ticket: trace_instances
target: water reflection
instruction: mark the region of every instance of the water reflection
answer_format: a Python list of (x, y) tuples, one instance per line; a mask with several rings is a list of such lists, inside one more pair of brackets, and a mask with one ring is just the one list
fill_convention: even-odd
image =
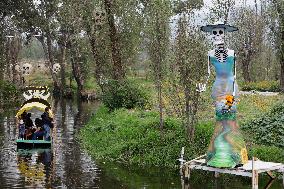
[[(251, 182), (249, 178), (223, 175), (217, 179), (210, 173), (197, 171), (193, 173), (189, 183), (182, 186), (178, 171), (156, 168), (158, 167), (149, 168), (129, 167), (117, 164), (100, 162), (99, 166), (82, 149), (76, 137), (80, 129), (97, 109), (98, 103), (92, 103), (68, 101), (63, 100), (59, 101), (53, 100), (52, 105), (54, 108), (55, 120), (56, 122), (53, 131), (53, 145), (51, 149), (17, 150), (15, 143), (17, 136), (17, 130), (15, 126), (15, 118), (16, 110), (6, 110), (5, 116), (0, 117), (0, 188), (85, 188), (120, 189), (183, 189), (230, 188), (251, 188)], [(273, 189), (283, 188), (279, 180), (270, 187)], [(260, 180), (260, 188), (264, 188), (267, 182), (266, 178)], [(40, 116), (41, 112), (33, 112), (32, 118)]]
[(51, 150), (52, 149), (41, 149), (29, 150), (25, 150), (19, 149), (17, 155), (18, 169), (20, 173), (24, 178), (25, 183), (26, 183), (25, 187), (33, 187), (37, 188), (45, 186), (49, 188), (51, 187), (51, 182), (52, 182), (51, 178), (53, 167), (53, 160), (52, 162), (53, 156)]
[[(78, 140), (75, 136), (78, 131), (88, 119), (98, 106), (98, 103), (78, 103), (70, 101), (60, 100), (62, 101), (53, 101), (54, 112), (55, 116), (55, 127), (53, 130), (53, 145), (51, 149), (17, 150), (15, 143), (17, 136), (17, 130), (15, 126), (15, 110), (11, 110), (10, 112), (6, 112), (4, 117), (0, 117), (0, 180), (1, 188), (98, 188), (100, 170), (87, 154), (81, 149)], [(41, 112), (32, 111), (32, 120), (40, 116)]]

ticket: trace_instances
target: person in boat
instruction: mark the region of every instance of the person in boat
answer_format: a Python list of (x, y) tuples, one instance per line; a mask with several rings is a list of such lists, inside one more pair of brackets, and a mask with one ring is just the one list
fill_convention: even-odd
[(21, 119), (19, 122), (19, 138), (23, 140), (25, 139), (25, 125), (23, 120)]
[(27, 118), (27, 114), (26, 110), (20, 115), (20, 119), (22, 119), (25, 123), (26, 116)]
[(25, 123), (26, 129), (30, 129), (34, 126), (33, 122), (31, 118), (31, 113), (27, 113), (27, 114), (24, 121)]
[(36, 118), (35, 121), (36, 128), (33, 133), (32, 136), (32, 140), (34, 140), (41, 139), (44, 135), (43, 123), (41, 119), (40, 118)]
[(31, 118), (31, 113), (27, 113), (24, 120), (25, 125), (26, 129), (26, 139), (28, 139), (28, 140), (32, 139), (33, 130), (33, 126), (34, 126), (33, 122)]
[(49, 110), (51, 110), (47, 107), (46, 106), (45, 111), (41, 116), (43, 122), (43, 126), (45, 134), (45, 136), (44, 134), (45, 140), (50, 140), (50, 128), (54, 127), (53, 126), (52, 121), (53, 121), (49, 114)]

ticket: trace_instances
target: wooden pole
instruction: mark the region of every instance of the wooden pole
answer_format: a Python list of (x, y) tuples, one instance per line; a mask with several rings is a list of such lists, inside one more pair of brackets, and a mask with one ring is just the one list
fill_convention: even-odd
[(256, 170), (255, 169), (254, 161), (256, 160), (254, 156), (252, 159), (252, 189), (258, 189), (258, 171)]
[[(283, 171), (282, 180), (283, 180), (283, 188), (284, 188), (284, 172)], [(284, 170), (283, 170), (284, 171)]]

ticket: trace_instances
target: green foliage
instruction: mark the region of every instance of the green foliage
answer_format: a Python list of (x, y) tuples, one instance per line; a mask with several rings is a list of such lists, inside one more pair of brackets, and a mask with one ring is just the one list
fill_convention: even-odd
[(245, 83), (241, 85), (241, 89), (244, 91), (249, 91), (253, 90), (258, 91), (262, 91), (279, 92), (280, 90), (280, 85), (278, 81), (262, 81), (258, 82), (251, 82)]
[(7, 102), (11, 102), (17, 100), (18, 95), (19, 97), (19, 92), (15, 85), (9, 82), (3, 80), (1, 81), (0, 79), (0, 98), (1, 96), (0, 100), (2, 100), (4, 104)]
[(284, 118), (284, 104), (280, 102), (280, 104), (275, 106), (271, 111), (258, 118), (246, 123), (242, 127), (245, 131), (249, 132), (251, 138), (252, 136), (253, 138), (255, 143), (260, 144), (268, 145), (271, 146), (284, 147), (284, 124), (283, 126)]
[(265, 146), (261, 145), (259, 146), (255, 146), (251, 149), (249, 151), (249, 155), (250, 157), (254, 156), (263, 161), (278, 162), (284, 163), (284, 152), (283, 148), (279, 148), (274, 146)]
[(148, 98), (147, 94), (142, 90), (141, 86), (137, 85), (138, 84), (130, 80), (119, 81), (115, 80), (109, 80), (108, 82), (104, 84), (103, 89), (103, 97), (102, 99), (105, 106), (112, 110), (121, 108), (125, 108), (130, 109), (135, 107), (142, 108), (147, 104)]
[(190, 154), (186, 156), (190, 156), (186, 159), (190, 159), (190, 157), (193, 157), (205, 154), (208, 147), (209, 143), (214, 131), (214, 122), (202, 122), (197, 125), (195, 130), (194, 143), (193, 141), (192, 145), (188, 146), (187, 151), (188, 152), (185, 152)]
[[(195, 136), (193, 142), (188, 142), (182, 120), (174, 117), (165, 117), (165, 127), (162, 134), (159, 129), (159, 112), (136, 110), (130, 110), (122, 109), (116, 110), (110, 113), (108, 108), (101, 107), (86, 126), (81, 130), (80, 135), (82, 143), (91, 155), (95, 158), (120, 162), (127, 164), (134, 164), (144, 166), (159, 166), (174, 167), (179, 156), (181, 147), (185, 147), (185, 158), (188, 160), (206, 153), (210, 140), (214, 131), (214, 121), (204, 121), (198, 124), (195, 128)], [(265, 116), (247, 123), (242, 128), (246, 134), (246, 141), (250, 143), (249, 151), (249, 155), (257, 157), (262, 160), (267, 161), (272, 161), (283, 162), (283, 143), (284, 129), (282, 124), (284, 112), (284, 104), (276, 106), (268, 113)]]
[(31, 38), (29, 44), (28, 44), (23, 48), (22, 49), (19, 54), (19, 57), (24, 59), (39, 60), (44, 59), (44, 52), (43, 48), (41, 44), (37, 39), (33, 38)]
[(195, 155), (204, 154), (206, 150), (213, 131), (212, 124), (202, 124), (196, 127), (196, 136), (195, 141), (191, 144), (187, 141), (184, 128), (183, 128), (181, 120), (173, 117), (166, 117), (164, 123), (164, 129), (162, 134), (159, 129), (159, 116), (158, 112), (148, 111), (143, 111), (120, 109), (113, 112), (109, 113), (107, 108), (101, 107), (96, 114), (87, 125), (81, 130), (80, 135), (83, 144), (87, 149), (95, 158), (118, 161), (123, 163), (140, 165), (145, 166), (149, 166), (153, 165), (160, 166), (174, 167), (180, 154), (181, 147), (185, 146), (188, 159)]

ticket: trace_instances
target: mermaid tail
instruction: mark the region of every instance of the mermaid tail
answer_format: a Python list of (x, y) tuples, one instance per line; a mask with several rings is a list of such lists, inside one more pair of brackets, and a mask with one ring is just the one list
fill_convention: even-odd
[(235, 105), (230, 109), (222, 109), (225, 105), (219, 102), (216, 108), (216, 119), (217, 119), (215, 131), (210, 144), (207, 154), (207, 165), (209, 166), (221, 168), (232, 168), (240, 164), (244, 164), (248, 161), (247, 153), (244, 140), (241, 134), (240, 134), (238, 126), (236, 122), (236, 110)]

